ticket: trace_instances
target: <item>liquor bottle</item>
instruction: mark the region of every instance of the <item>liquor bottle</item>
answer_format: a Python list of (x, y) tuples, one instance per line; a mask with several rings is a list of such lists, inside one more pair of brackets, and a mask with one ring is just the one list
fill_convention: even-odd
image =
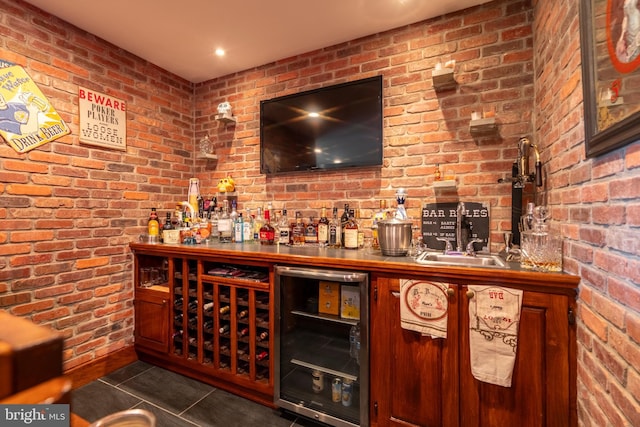
[(257, 341), (263, 341), (268, 338), (268, 333), (267, 331), (263, 331), (256, 337)]
[(228, 201), (224, 199), (223, 204), (223, 208), (221, 216), (218, 221), (218, 229), (220, 237), (219, 236), (220, 243), (230, 243), (232, 240), (232, 225), (228, 210)]
[(238, 318), (243, 318), (247, 316), (248, 314), (248, 309), (247, 311), (246, 309), (241, 311), (237, 313)]
[(268, 357), (268, 353), (267, 351), (263, 351), (256, 355), (256, 360), (259, 361), (266, 360)]
[(156, 208), (152, 208), (150, 214), (148, 221), (148, 235), (158, 237), (159, 235), (159, 225), (158, 218), (156, 210)]
[(305, 244), (313, 244), (317, 243), (318, 239), (317, 238), (317, 230), (313, 217), (310, 217), (308, 222), (305, 226), (304, 236), (305, 242)]
[(173, 225), (175, 229), (181, 228), (183, 225), (183, 215), (182, 206), (179, 204), (177, 204), (174, 210), (173, 216), (172, 219), (172, 225)]
[(189, 182), (188, 197), (188, 201), (192, 208), (195, 213), (199, 212), (198, 198), (200, 197), (199, 182), (199, 178), (190, 178)]
[(343, 246), (344, 246), (345, 238), (344, 231), (345, 233), (345, 226), (348, 221), (349, 217), (349, 206), (348, 204), (344, 204), (344, 210), (342, 214), (340, 219), (341, 235), (341, 241)]
[(254, 219), (254, 241), (258, 242), (260, 240), (259, 236), (260, 230), (264, 224), (264, 218), (262, 214), (262, 210), (259, 206), (257, 209), (256, 215)]
[(237, 217), (234, 224), (234, 242), (239, 243), (243, 243), (244, 231), (243, 217), (242, 213), (237, 213)]
[(328, 220), (325, 206), (321, 210), (321, 215), (318, 224), (317, 235), (318, 243), (320, 247), (326, 247), (329, 243), (329, 220)]
[(344, 237), (345, 235), (344, 245), (343, 245), (345, 249), (358, 249), (358, 226), (355, 220), (354, 213), (353, 209), (349, 211), (349, 217), (347, 222), (344, 227)]
[(259, 232), (260, 240), (261, 245), (273, 245), (275, 242), (275, 231), (274, 227), (270, 223), (270, 211), (267, 209), (264, 214), (265, 216), (265, 221)]
[(379, 210), (374, 214), (372, 230), (373, 234), (373, 239), (372, 248), (376, 250), (380, 249), (378, 233), (378, 223), (388, 218), (387, 211), (387, 203), (385, 199), (380, 199), (379, 204)]
[(229, 332), (230, 328), (231, 327), (227, 324), (223, 325), (219, 328), (219, 333), (221, 334), (225, 334)]
[(304, 230), (304, 226), (302, 222), (301, 213), (300, 211), (296, 211), (295, 216), (295, 223), (291, 230), (292, 236), (292, 241), (294, 246), (303, 246), (305, 242)]
[(355, 220), (358, 227), (358, 248), (360, 249), (364, 248), (364, 227), (362, 226), (361, 215), (361, 211), (360, 209), (356, 209), (355, 214)]
[(224, 306), (219, 309), (219, 312), (221, 315), (229, 313), (230, 309), (231, 308), (227, 305), (228, 306)]
[(197, 329), (198, 322), (198, 318), (196, 317), (190, 317), (188, 321), (188, 329), (193, 330)]
[(254, 243), (253, 232), (254, 222), (250, 212), (250, 208), (245, 208), (245, 215), (243, 219), (243, 243)]
[(163, 225), (163, 230), (170, 230), (174, 229), (174, 227), (172, 223), (171, 213), (167, 211), (165, 221)]
[(231, 203), (231, 210), (229, 214), (229, 216), (231, 223), (232, 242), (235, 242), (235, 228), (238, 216), (236, 200), (232, 200)]
[(247, 327), (243, 327), (238, 333), (239, 336), (241, 337), (245, 336), (249, 334), (249, 328)]
[(203, 323), (203, 329), (206, 331), (210, 331), (213, 327), (213, 321), (211, 320), (207, 320), (207, 321)]
[(183, 298), (181, 297), (177, 297), (174, 302), (174, 306), (176, 310), (182, 310), (183, 302)]
[(434, 174), (434, 181), (440, 181), (441, 179), (441, 173), (438, 162), (435, 167)]
[(220, 216), (219, 210), (215, 208), (214, 207), (211, 213), (209, 221), (211, 225), (211, 239), (214, 240), (219, 240), (220, 236), (219, 230), (218, 227), (218, 223)]
[(329, 247), (334, 248), (341, 248), (341, 230), (340, 223), (337, 216), (337, 207), (334, 207), (332, 213), (332, 218), (329, 223)]
[(192, 312), (196, 311), (198, 306), (198, 302), (195, 300), (188, 302), (187, 310)]
[(278, 222), (278, 228), (279, 244), (286, 245), (290, 244), (290, 237), (291, 237), (289, 221), (287, 215), (287, 210), (283, 208), (282, 214)]

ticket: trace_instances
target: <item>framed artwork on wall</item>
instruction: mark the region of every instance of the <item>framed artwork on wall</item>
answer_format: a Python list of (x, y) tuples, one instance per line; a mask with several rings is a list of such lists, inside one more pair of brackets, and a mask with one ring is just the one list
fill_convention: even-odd
[(640, 139), (640, 4), (640, 0), (580, 0), (580, 23), (584, 103), (585, 147), (587, 157), (596, 157)]

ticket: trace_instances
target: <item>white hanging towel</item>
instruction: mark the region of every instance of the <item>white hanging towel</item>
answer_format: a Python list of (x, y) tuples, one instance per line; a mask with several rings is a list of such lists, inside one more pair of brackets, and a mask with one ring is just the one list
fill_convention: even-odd
[(437, 282), (400, 279), (400, 286), (401, 290), (400, 297), (400, 305), (401, 327), (405, 329), (415, 331), (427, 336), (434, 338), (447, 338), (448, 302), (447, 290), (449, 285), (445, 283)]
[(523, 291), (499, 287), (479, 286), (469, 286), (470, 290), (474, 292), (474, 296), (469, 302), (469, 331), (471, 368), (473, 376), (481, 381), (505, 387), (510, 387), (515, 363)]

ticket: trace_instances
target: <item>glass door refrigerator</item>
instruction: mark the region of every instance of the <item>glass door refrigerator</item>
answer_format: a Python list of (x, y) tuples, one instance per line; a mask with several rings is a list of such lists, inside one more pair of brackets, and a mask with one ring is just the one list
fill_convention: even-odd
[(368, 362), (369, 358), (368, 347), (369, 336), (368, 327), (368, 275), (364, 272), (281, 266), (275, 268), (275, 294), (277, 320), (275, 324), (275, 404), (281, 408), (329, 425), (338, 426), (368, 426)]

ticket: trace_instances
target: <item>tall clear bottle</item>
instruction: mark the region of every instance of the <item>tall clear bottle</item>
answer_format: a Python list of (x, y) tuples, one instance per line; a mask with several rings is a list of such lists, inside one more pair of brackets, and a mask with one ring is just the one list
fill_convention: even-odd
[(252, 216), (250, 212), (250, 208), (245, 208), (245, 214), (243, 218), (243, 243), (254, 243), (254, 235), (253, 231), (254, 225), (254, 221)]
[(335, 206), (332, 211), (332, 217), (329, 223), (329, 247), (334, 248), (341, 248), (341, 227), (340, 222), (338, 218), (337, 211), (339, 210)]
[(229, 215), (228, 199), (223, 201), (222, 213), (218, 221), (218, 226), (219, 236), (220, 243), (232, 243), (232, 228), (233, 230), (231, 219)]
[(358, 227), (358, 248), (360, 249), (364, 248), (364, 228), (362, 225), (361, 214), (361, 210), (356, 208), (355, 213), (355, 220)]
[(244, 239), (244, 230), (243, 217), (242, 213), (237, 213), (237, 218), (235, 219), (234, 226), (234, 242), (239, 243), (243, 243)]
[(260, 230), (264, 224), (264, 218), (262, 214), (262, 208), (258, 206), (257, 210), (256, 215), (254, 219), (254, 238), (255, 242), (260, 240), (260, 235), (259, 237)]

